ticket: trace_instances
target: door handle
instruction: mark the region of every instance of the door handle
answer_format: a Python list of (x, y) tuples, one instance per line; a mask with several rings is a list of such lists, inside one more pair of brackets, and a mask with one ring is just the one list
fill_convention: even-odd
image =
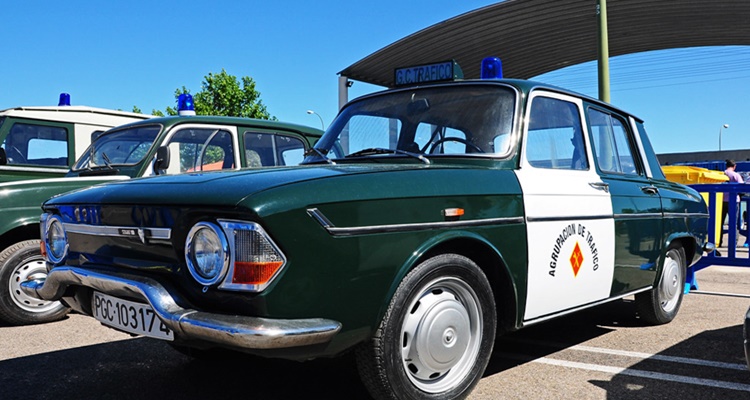
[(590, 182), (589, 185), (593, 188), (599, 190), (601, 190), (607, 193), (609, 193), (609, 184), (605, 182)]
[(652, 185), (648, 185), (650, 186), (641, 186), (640, 188), (644, 193), (652, 195), (656, 195), (658, 192), (658, 188)]

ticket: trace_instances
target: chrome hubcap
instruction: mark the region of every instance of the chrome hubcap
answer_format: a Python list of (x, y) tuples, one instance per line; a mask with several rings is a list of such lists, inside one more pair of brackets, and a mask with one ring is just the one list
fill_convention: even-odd
[(465, 282), (454, 278), (439, 278), (424, 287), (420, 295), (410, 305), (401, 330), (403, 367), (412, 382), (423, 391), (437, 393), (450, 389), (469, 373), (479, 352), (482, 328), (482, 314), (476, 294)]
[(20, 286), (22, 282), (33, 280), (46, 278), (47, 274), (46, 266), (44, 262), (41, 258), (27, 260), (13, 271), (9, 284), (12, 301), (20, 308), (28, 312), (37, 313), (46, 312), (61, 306), (59, 302), (47, 301), (34, 298), (27, 295), (22, 291)]
[(682, 275), (682, 270), (679, 262), (670, 256), (668, 256), (665, 261), (664, 269), (661, 282), (659, 286), (659, 291), (662, 309), (667, 312), (671, 312), (675, 309), (681, 293), (681, 283), (684, 279)]

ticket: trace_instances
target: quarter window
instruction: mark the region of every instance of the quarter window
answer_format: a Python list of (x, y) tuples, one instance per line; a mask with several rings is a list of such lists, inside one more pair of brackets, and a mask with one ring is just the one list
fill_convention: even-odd
[(529, 125), (527, 138), (526, 155), (528, 162), (533, 166), (539, 168), (579, 170), (588, 170), (588, 165), (581, 126), (580, 115), (576, 104), (562, 100), (543, 97), (535, 97), (532, 102), (529, 119)]
[(636, 175), (639, 173), (635, 160), (632, 142), (626, 124), (620, 118), (593, 108), (588, 111), (592, 134), (597, 163), (601, 171), (621, 174)]
[(244, 133), (244, 138), (246, 162), (248, 167), (256, 167), (298, 165), (303, 161), (305, 147), (303, 142), (299, 138), (283, 135), (248, 131)]

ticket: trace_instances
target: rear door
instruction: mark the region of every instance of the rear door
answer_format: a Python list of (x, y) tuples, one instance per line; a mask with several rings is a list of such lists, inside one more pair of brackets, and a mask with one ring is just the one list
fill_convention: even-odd
[(657, 260), (662, 247), (663, 217), (659, 189), (651, 183), (645, 170), (645, 163), (640, 156), (639, 145), (636, 137), (627, 118), (612, 111), (591, 106), (587, 108), (587, 112), (597, 169), (603, 180), (608, 184), (611, 197), (615, 224), (615, 264), (612, 296), (620, 295), (643, 288), (651, 287), (655, 279)]
[(614, 251), (614, 225), (611, 200), (606, 183), (601, 180), (594, 167), (591, 148), (584, 126), (583, 102), (575, 97), (535, 90), (530, 96), (525, 118), (526, 124), (523, 135), (522, 155), (517, 176), (522, 187), (527, 226), (527, 237), (529, 253), (527, 292), (524, 321), (533, 320), (608, 298), (612, 287)]

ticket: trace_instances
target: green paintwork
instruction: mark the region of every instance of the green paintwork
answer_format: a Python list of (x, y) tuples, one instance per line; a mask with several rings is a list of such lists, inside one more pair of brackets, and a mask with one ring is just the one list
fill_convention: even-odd
[[(81, 243), (71, 234), (71, 264), (97, 256), (105, 269), (115, 264), (168, 282), (178, 296), (197, 308), (215, 312), (236, 313), (273, 318), (325, 318), (343, 323), (343, 328), (327, 346), (285, 356), (299, 358), (337, 354), (369, 338), (379, 323), (399, 282), (411, 269), (429, 257), (446, 252), (462, 254), (474, 260), (483, 269), (494, 286), (497, 304), (503, 309), (501, 332), (521, 328), (527, 294), (528, 246), (522, 189), (515, 171), (519, 168), (523, 123), (517, 123), (511, 152), (501, 155), (486, 154), (430, 158), (431, 164), (401, 154), (336, 160), (339, 164), (326, 164), (322, 159), (313, 164), (231, 172), (213, 172), (146, 178), (105, 185), (50, 199), (45, 204), (46, 211), (59, 213), (72, 222), (72, 208), (86, 206), (100, 213), (102, 225), (172, 228), (171, 250), (166, 242), (150, 248), (130, 238), (107, 238)], [(658, 260), (672, 240), (683, 240), (691, 254), (702, 246), (706, 235), (706, 205), (693, 189), (647, 176), (600, 175), (610, 185), (615, 221), (615, 277), (612, 288), (612, 296), (653, 285), (659, 270)], [(234, 219), (258, 222), (284, 254), (287, 261), (280, 275), (262, 293), (230, 292), (211, 287), (205, 290), (194, 282), (184, 266), (184, 245), (188, 230), (199, 220)], [(553, 93), (563, 90), (528, 81), (504, 80), (491, 83), (513, 88), (519, 97), (513, 118), (526, 115), (525, 101), (537, 87)], [(354, 228), (354, 233), (336, 234), (310, 215), (313, 209), (322, 214), (334, 228)], [(453, 226), (429, 225), (447, 222), (441, 211), (454, 208), (465, 210)], [(688, 218), (661, 218), (662, 206), (665, 212), (697, 214)], [(659, 195), (644, 196), (639, 184), (657, 186)], [(629, 115), (587, 97), (583, 102)], [(644, 143), (648, 163), (655, 159), (649, 143)], [(494, 221), (480, 227), (460, 223), (484, 220)], [(643, 218), (631, 218), (643, 213), (660, 215)], [(379, 228), (373, 233), (355, 228)]]

